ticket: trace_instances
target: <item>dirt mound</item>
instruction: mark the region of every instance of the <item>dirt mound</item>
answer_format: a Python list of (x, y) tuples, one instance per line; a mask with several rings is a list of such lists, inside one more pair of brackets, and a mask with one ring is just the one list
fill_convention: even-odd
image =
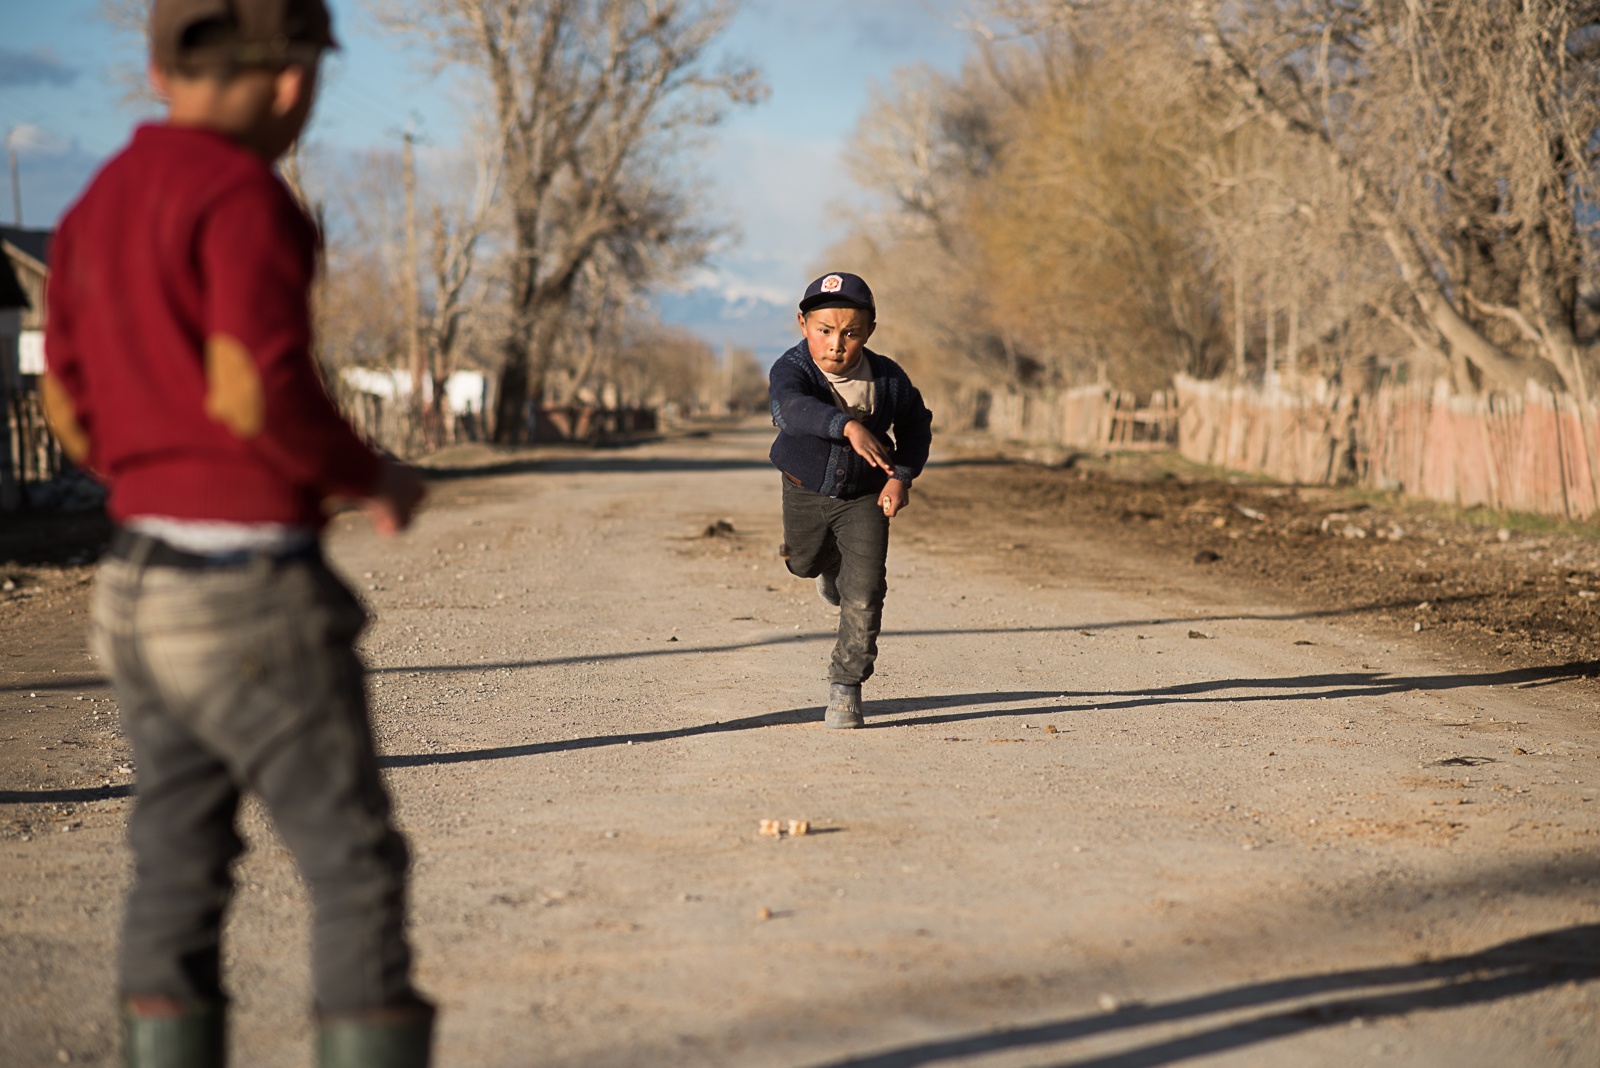
[(1138, 546), (1170, 561), (1172, 569), (1203, 569), (1275, 590), (1324, 614), (1358, 618), (1382, 631), (1429, 632), (1431, 641), (1462, 651), (1523, 662), (1583, 664), (1600, 659), (1597, 606), (1600, 601), (1600, 540), (1595, 529), (1519, 516), (1460, 511), (1363, 491), (1285, 486), (1216, 476), (1167, 455), (1078, 461), (1067, 467), (1030, 466), (971, 457), (931, 469), (918, 483), (919, 502), (937, 514), (940, 523), (977, 534), (993, 528), (973, 521), (978, 513), (1007, 513), (1017, 542), (968, 541), (972, 552), (1028, 552), (1042, 575), (1062, 576), (1048, 547), (1059, 536)]

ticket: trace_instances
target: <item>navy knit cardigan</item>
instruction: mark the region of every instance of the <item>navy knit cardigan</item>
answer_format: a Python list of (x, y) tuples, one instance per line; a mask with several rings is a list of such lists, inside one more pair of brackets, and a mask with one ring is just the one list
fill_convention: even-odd
[[(769, 453), (774, 466), (799, 480), (805, 488), (830, 497), (850, 499), (881, 490), (889, 477), (856, 454), (844, 436), (845, 424), (855, 418), (837, 408), (832, 389), (803, 340), (774, 362), (769, 377), (772, 416), (779, 433)], [(875, 388), (874, 413), (861, 421), (881, 439), (890, 444), (896, 478), (909, 483), (921, 473), (930, 452), (932, 415), (910, 378), (894, 360), (868, 350), (863, 354), (870, 366)]]

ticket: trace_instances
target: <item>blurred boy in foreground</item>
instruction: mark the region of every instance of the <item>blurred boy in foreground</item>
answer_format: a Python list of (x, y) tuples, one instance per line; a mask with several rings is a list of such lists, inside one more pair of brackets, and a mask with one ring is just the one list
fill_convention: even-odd
[(322, 1066), (423, 1066), (428, 1060), (434, 1009), (412, 989), (405, 926), (406, 844), (393, 826), (372, 743), (355, 639), (366, 620), (358, 601), (322, 560), (319, 541), (331, 498), (362, 499), (381, 533), (404, 530), (425, 493), (416, 476), (378, 456), (360, 440), (330, 402), (313, 367), (308, 302), (319, 235), (272, 168), (304, 129), (315, 97), (319, 60), (335, 43), (323, 0), (154, 0), (150, 18), (151, 82), (168, 103), (166, 122), (144, 126), (104, 168), (59, 227), (48, 294), (46, 411), (66, 451), (107, 483), (115, 534), (95, 584), (94, 649), (111, 675), (138, 766), (138, 791), (129, 831), (137, 871), (127, 904), (119, 974), (127, 1062), (140, 1068), (200, 1068), (224, 1063), (226, 998), (220, 975), (220, 927), (232, 893), (229, 865), (243, 850), (234, 822), (243, 791), (260, 795), (310, 887), (314, 910), (312, 952)]

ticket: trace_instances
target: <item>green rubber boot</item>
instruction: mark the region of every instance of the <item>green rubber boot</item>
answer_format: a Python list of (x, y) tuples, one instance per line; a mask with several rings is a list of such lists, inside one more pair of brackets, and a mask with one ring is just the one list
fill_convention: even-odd
[(218, 1004), (183, 1005), (163, 999), (138, 999), (125, 1005), (123, 1012), (124, 1050), (126, 1068), (221, 1068), (226, 1062), (226, 1033), (224, 1007)]
[(323, 1019), (319, 1033), (319, 1068), (427, 1068), (431, 1059), (431, 1044), (435, 1012), (429, 1005), (393, 1010), (379, 1010), (359, 1017)]

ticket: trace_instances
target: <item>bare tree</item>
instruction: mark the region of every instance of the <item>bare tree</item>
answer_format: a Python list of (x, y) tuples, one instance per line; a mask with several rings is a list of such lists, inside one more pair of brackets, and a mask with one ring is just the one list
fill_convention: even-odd
[(707, 383), (715, 374), (715, 355), (704, 340), (683, 329), (664, 326), (645, 313), (628, 320), (618, 344), (609, 352), (608, 387), (619, 407), (659, 407), (670, 405), (683, 409), (692, 408), (699, 400)]
[(1350, 372), (1450, 377), (1460, 390), (1519, 390), (1529, 378), (1586, 393), (1597, 340), (1595, 226), (1594, 166), (1600, 135), (1600, 0), (1523, 0), (1517, 4), (1401, 0), (990, 0), (988, 19), (975, 25), (974, 58), (959, 78), (905, 70), (862, 120), (853, 157), (879, 204), (848, 249), (887, 281), (887, 298), (915, 311), (911, 330), (885, 323), (886, 342), (936, 355), (939, 369), (1021, 390), (1074, 382), (1102, 360), (1118, 385), (1151, 384), (1172, 371), (1272, 375), (1305, 371), (1352, 381)]
[(966, 214), (1007, 139), (1000, 123), (1005, 108), (1000, 88), (980, 64), (970, 64), (954, 79), (929, 67), (915, 66), (897, 71), (887, 85), (873, 87), (845, 157), (855, 179), (873, 196), (869, 208), (851, 229), (853, 237), (830, 253), (830, 265), (851, 265), (872, 277), (881, 308), (887, 313), (877, 343), (912, 363), (937, 392), (953, 392), (969, 379), (993, 379), (1004, 386), (1021, 387), (1035, 377), (1040, 366), (1012, 344), (993, 309), (994, 288), (984, 284), (977, 240)]
[[(1212, 116), (1176, 83), (1159, 76), (1175, 61), (1173, 42), (1161, 39), (1126, 42), (1103, 27), (1083, 26), (1072, 43), (1059, 43), (1056, 34), (1008, 59), (1008, 142), (969, 217), (994, 286), (998, 311), (1064, 385), (1098, 378), (1109, 363), (1122, 387), (1149, 390), (1163, 387), (1174, 372), (1205, 373), (1217, 362), (1220, 319), (1211, 253), (1195, 213), (1193, 157), (1207, 145), (1205, 130)], [(988, 66), (994, 70), (998, 58), (990, 46)]]
[(895, 71), (889, 85), (872, 88), (847, 160), (857, 181), (880, 193), (893, 213), (880, 216), (880, 222), (893, 228), (897, 236), (928, 236), (953, 252), (960, 238), (956, 216), (971, 185), (992, 170), (1006, 137), (999, 125), (998, 90), (988, 72), (971, 66), (955, 81), (929, 67), (912, 66)]
[[(480, 267), (480, 246), (493, 222), (493, 210), (504, 160), (495, 141), (478, 128), (471, 139), (471, 177), (466, 197), (439, 196), (431, 206), (428, 260), (430, 291), (423, 318), (422, 331), (428, 369), (434, 388), (426, 420), (429, 442), (436, 445), (443, 441), (445, 384), (457, 367), (457, 355), (463, 333), (474, 323), (492, 291)], [(436, 183), (447, 190), (456, 186), (448, 180)]]
[(1218, 86), (1281, 136), (1315, 147), (1348, 183), (1352, 204), (1389, 251), (1412, 306), (1394, 311), (1424, 343), (1439, 346), (1457, 366), (1458, 378), (1495, 389), (1518, 390), (1528, 378), (1559, 383), (1585, 396), (1593, 341), (1580, 339), (1580, 286), (1592, 263), (1585, 208), (1593, 187), (1600, 72), (1600, 5), (1588, 0), (1529, 0), (1520, 4), (1456, 3), (1451, 0), (1308, 0), (1295, 4), (1186, 0), (1196, 40)]
[(546, 363), (547, 386), (552, 380), (570, 396), (585, 392), (598, 399), (615, 393), (615, 357), (626, 325), (649, 320), (644, 294), (654, 284), (702, 261), (718, 232), (694, 224), (692, 206), (666, 182), (650, 181), (650, 188), (628, 193), (628, 199), (638, 206), (629, 223), (599, 243), (581, 268), (568, 297), (567, 327), (552, 341)]
[(1182, 84), (1164, 85), (1153, 74), (1173, 65), (1174, 41), (1122, 45), (1114, 34), (1081, 26), (1071, 38), (1058, 28), (1008, 41), (995, 32), (980, 40), (977, 57), (955, 78), (917, 67), (901, 72), (864, 113), (852, 153), (859, 181), (878, 194), (878, 209), (862, 226), (870, 238), (843, 252), (862, 256), (885, 286), (885, 303), (899, 312), (886, 318), (884, 342), (919, 364), (919, 371), (963, 388), (1022, 390), (1074, 385), (1111, 376), (1126, 388), (1160, 388), (1175, 370), (1208, 371), (1217, 358), (1218, 314), (1206, 248), (1193, 212), (1189, 149), (1210, 116), (1189, 100)]
[(708, 408), (718, 413), (737, 414), (763, 412), (769, 408), (768, 377), (765, 364), (748, 348), (725, 349), (717, 370), (717, 383), (714, 389), (707, 391)]
[(394, 151), (368, 150), (343, 163), (331, 162), (324, 171), (331, 189), (330, 212), (333, 219), (326, 252), (327, 268), (318, 289), (317, 342), (322, 362), (336, 369), (347, 366), (389, 369), (402, 365), (408, 346), (404, 299), (406, 272), (413, 269), (404, 257), (401, 160)]
[[(98, 17), (119, 34), (139, 41), (141, 45), (146, 43), (150, 10), (153, 0), (98, 0)], [(121, 87), (124, 104), (143, 107), (153, 103), (157, 98), (147, 79), (145, 63), (141, 62), (132, 66), (118, 69), (111, 74), (112, 82)]]
[(555, 339), (585, 264), (606, 241), (637, 227), (650, 210), (648, 199), (667, 177), (664, 161), (696, 133), (718, 121), (729, 103), (756, 101), (763, 89), (753, 69), (739, 66), (712, 69), (706, 53), (731, 16), (732, 4), (724, 0), (379, 0), (379, 15), (391, 27), (416, 36), (435, 50), (442, 64), (460, 64), (480, 78), (490, 101), (502, 162), (511, 251), (507, 292), (510, 326), (504, 342), (495, 435), (505, 441), (520, 435), (527, 398), (541, 394)]
[(621, 342), (625, 316), (632, 306), (633, 281), (608, 248), (587, 260), (574, 286), (570, 321), (574, 327), (557, 340), (557, 350), (553, 362), (560, 364), (549, 377), (547, 384), (548, 399), (560, 402), (584, 401), (604, 403), (605, 383), (591, 382), (598, 372), (604, 378), (608, 369), (604, 357), (614, 355)]

